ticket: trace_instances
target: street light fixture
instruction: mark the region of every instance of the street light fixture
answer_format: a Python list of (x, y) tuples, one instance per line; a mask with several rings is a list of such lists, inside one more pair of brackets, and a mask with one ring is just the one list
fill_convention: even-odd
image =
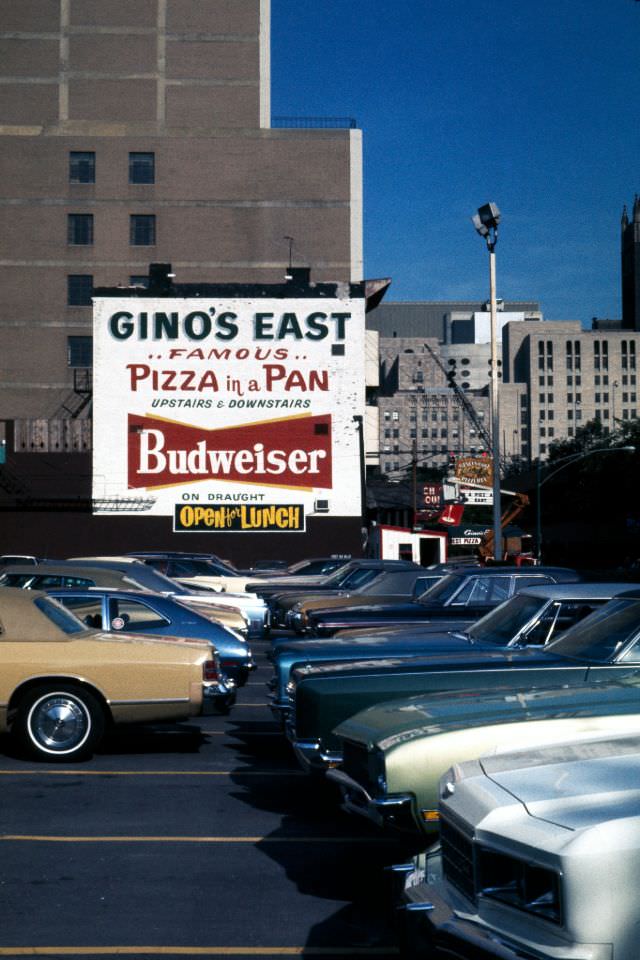
[(536, 473), (536, 557), (539, 564), (542, 558), (542, 531), (541, 508), (541, 488), (545, 483), (567, 467), (590, 456), (595, 454), (616, 452), (635, 453), (636, 447), (632, 445), (612, 447), (596, 448), (577, 454), (571, 454), (553, 462), (561, 465), (549, 472), (545, 477), (541, 477), (541, 462), (538, 458)]
[(493, 552), (495, 561), (501, 559), (502, 534), (500, 488), (500, 449), (498, 389), (496, 270), (495, 265), (495, 250), (498, 234), (498, 227), (501, 217), (500, 211), (495, 203), (487, 203), (479, 208), (472, 221), (477, 232), (485, 239), (489, 253), (490, 281), (490, 300), (491, 322), (490, 338), (491, 342), (491, 419), (492, 423), (491, 436), (493, 479)]

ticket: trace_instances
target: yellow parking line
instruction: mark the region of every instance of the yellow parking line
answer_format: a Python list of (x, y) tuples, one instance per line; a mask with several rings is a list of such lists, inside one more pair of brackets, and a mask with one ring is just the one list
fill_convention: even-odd
[[(21, 835), (1, 834), (0, 842), (40, 842), (63, 843), (235, 843), (243, 844), (248, 843), (340, 843), (371, 844), (374, 840), (370, 837), (352, 837), (302, 836), (298, 837), (256, 836), (148, 836), (73, 836), (51, 835)], [(375, 838), (376, 842), (398, 842), (382, 835)]]
[(0, 947), (0, 956), (45, 956), (52, 955), (65, 956), (104, 955), (114, 956), (135, 955), (228, 956), (306, 956), (323, 957), (348, 956), (397, 956), (399, 952), (395, 947), (314, 947), (310, 946), (272, 947), (211, 946), (207, 947), (171, 946), (128, 946), (92, 947), (31, 946), (29, 947)]

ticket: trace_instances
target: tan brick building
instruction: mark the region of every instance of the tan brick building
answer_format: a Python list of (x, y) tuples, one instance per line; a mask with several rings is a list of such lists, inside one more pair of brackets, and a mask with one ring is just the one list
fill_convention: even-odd
[[(362, 281), (362, 134), (349, 123), (299, 123), (272, 128), (270, 102), (270, 0), (3, 0), (0, 27), (0, 441), (0, 461), (0, 508), (4, 511), (1, 550), (59, 551), (56, 530), (69, 530), (69, 521), (48, 509), (49, 498), (85, 503), (73, 526), (81, 540), (74, 548), (85, 550), (99, 529), (102, 549), (123, 549), (123, 518), (118, 527), (89, 516), (91, 427), (92, 291), (98, 288), (147, 284), (150, 263), (171, 263), (176, 283), (281, 284), (290, 265), (310, 268), (312, 281)], [(166, 545), (166, 537), (141, 518), (137, 544)], [(21, 543), (34, 509), (44, 511), (31, 526), (32, 542)], [(187, 549), (208, 548), (190, 540)], [(299, 539), (298, 556), (308, 552)]]
[(74, 371), (90, 366), (91, 288), (143, 282), (151, 262), (171, 262), (179, 282), (280, 282), (287, 265), (291, 236), (293, 262), (310, 266), (313, 280), (362, 280), (361, 140), (356, 129), (271, 129), (270, 116), (269, 0), (4, 0), (0, 28), (0, 418), (59, 418), (74, 386)]

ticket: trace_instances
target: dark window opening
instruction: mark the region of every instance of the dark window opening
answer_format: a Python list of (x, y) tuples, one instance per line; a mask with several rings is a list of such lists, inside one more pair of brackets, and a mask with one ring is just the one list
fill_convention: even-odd
[(69, 155), (69, 183), (95, 183), (95, 152), (89, 152), (71, 151)]

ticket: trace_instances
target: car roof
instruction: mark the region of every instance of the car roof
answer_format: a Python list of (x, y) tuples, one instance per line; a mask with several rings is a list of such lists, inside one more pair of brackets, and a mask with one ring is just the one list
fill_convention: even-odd
[(79, 595), (94, 596), (107, 595), (111, 597), (116, 597), (140, 599), (148, 600), (153, 599), (168, 600), (164, 596), (140, 589), (122, 589), (118, 587), (102, 586), (96, 586), (86, 587), (82, 586), (76, 587), (57, 587), (45, 588), (46, 595), (57, 596), (75, 596)]
[(466, 579), (473, 577), (499, 575), (503, 576), (508, 575), (523, 576), (552, 575), (566, 578), (567, 582), (582, 581), (582, 576), (575, 570), (570, 568), (551, 566), (528, 566), (520, 567), (506, 564), (502, 565), (481, 566), (476, 568), (469, 566), (453, 570), (448, 575)]
[(39, 598), (46, 598), (46, 594), (41, 591), (26, 591), (20, 588), (0, 587), (0, 641), (23, 640), (68, 640), (69, 636), (37, 607), (36, 602)]
[[(40, 576), (50, 574), (68, 574), (79, 571), (92, 572), (112, 571), (118, 573), (129, 573), (133, 569), (139, 569), (126, 563), (87, 561), (75, 560), (40, 563), (36, 565), (8, 565), (2, 572), (7, 574), (16, 573), (23, 575)], [(146, 566), (140, 562), (140, 569)]]

